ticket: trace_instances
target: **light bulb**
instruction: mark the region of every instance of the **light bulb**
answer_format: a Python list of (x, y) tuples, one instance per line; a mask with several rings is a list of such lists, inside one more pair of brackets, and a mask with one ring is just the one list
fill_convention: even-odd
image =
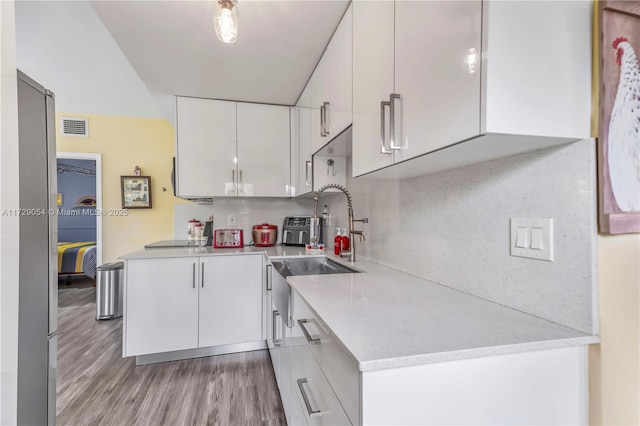
[(237, 0), (216, 0), (214, 7), (214, 25), (217, 37), (220, 41), (227, 43), (233, 43), (237, 40), (238, 30), (238, 11)]

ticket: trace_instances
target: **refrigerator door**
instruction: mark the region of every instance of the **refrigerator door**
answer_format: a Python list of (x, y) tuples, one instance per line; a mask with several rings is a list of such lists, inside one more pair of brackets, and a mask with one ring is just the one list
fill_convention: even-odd
[(54, 94), (50, 91), (45, 89), (46, 111), (46, 121), (48, 176), (48, 225), (49, 269), (48, 292), (48, 334), (51, 335), (55, 333), (57, 329), (57, 320), (58, 298), (57, 284), (58, 270), (58, 218), (57, 214), (50, 214), (57, 209), (57, 169), (56, 146)]
[(48, 371), (48, 382), (47, 386), (48, 390), (48, 419), (47, 424), (51, 426), (56, 424), (56, 382), (57, 360), (57, 335), (54, 335), (48, 338), (48, 364), (49, 362)]

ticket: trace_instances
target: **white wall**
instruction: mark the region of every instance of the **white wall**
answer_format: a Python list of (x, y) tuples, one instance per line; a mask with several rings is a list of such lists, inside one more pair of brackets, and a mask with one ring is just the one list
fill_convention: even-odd
[(88, 1), (18, 1), (16, 5), (16, 35), (18, 68), (56, 94), (56, 108), (58, 112), (128, 116), (148, 118), (167, 118), (155, 99), (148, 91), (94, 11)]
[[(357, 224), (357, 229), (365, 229), (366, 243), (356, 242), (359, 255), (420, 277), (589, 333), (598, 334), (596, 304), (596, 205), (595, 150), (593, 140), (586, 140), (569, 145), (533, 152), (406, 180), (348, 179), (348, 188), (353, 197), (355, 218), (369, 217), (369, 225)], [(554, 217), (554, 239), (555, 261), (549, 262), (509, 256), (510, 232), (509, 219), (522, 217)], [(331, 213), (336, 216), (332, 228), (347, 226), (344, 196), (331, 197)]]
[[(299, 215), (313, 215), (313, 200), (288, 200), (266, 199), (215, 199), (213, 205), (179, 204), (174, 205), (174, 237), (180, 239), (186, 239), (187, 220), (194, 218), (203, 222), (207, 220), (210, 215), (214, 214), (214, 229), (238, 228), (243, 230), (245, 246), (252, 241), (252, 227), (258, 224), (267, 223), (278, 226), (278, 243), (282, 237), (282, 226), (285, 217)], [(227, 226), (227, 218), (228, 214), (236, 214), (237, 226)]]
[[(0, 424), (7, 425), (16, 423), (17, 409), (17, 363), (18, 331), (19, 217), (0, 215)], [(14, 1), (10, 0), (0, 1), (0, 177), (0, 210), (19, 208), (19, 199), (18, 186), (15, 179), (18, 174), (18, 123), (17, 100), (17, 82), (15, 40)]]

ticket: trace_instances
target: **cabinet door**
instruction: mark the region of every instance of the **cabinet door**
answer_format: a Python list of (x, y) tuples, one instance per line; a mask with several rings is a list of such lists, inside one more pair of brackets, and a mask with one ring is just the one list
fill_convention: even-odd
[[(353, 11), (353, 152), (352, 160), (353, 176), (359, 176), (392, 164), (393, 154), (381, 154), (381, 101), (388, 101), (393, 90), (394, 24), (394, 3), (389, 1), (357, 1), (352, 3)], [(388, 107), (385, 114), (388, 118)]]
[(236, 196), (235, 185), (233, 180), (236, 169), (236, 103), (204, 99), (177, 97), (177, 195), (187, 197)]
[(306, 194), (312, 191), (313, 180), (312, 153), (312, 116), (313, 112), (311, 108), (311, 84), (309, 83), (305, 88), (297, 104), (298, 114), (298, 164), (298, 170), (296, 186), (296, 195), (301, 195)]
[(283, 197), (289, 196), (290, 174), (290, 116), (289, 107), (270, 105), (243, 103), (237, 103), (237, 127), (238, 173), (239, 182), (238, 187), (238, 196)]
[[(395, 1), (395, 91), (401, 98), (396, 103), (396, 140), (405, 148), (395, 152), (395, 162), (403, 161), (478, 135), (480, 131), (480, 93), (481, 83), (480, 68), (482, 12), (482, 0), (449, 2), (443, 1)], [(476, 65), (466, 63), (467, 59), (473, 59), (475, 53)]]
[(325, 100), (328, 104), (326, 115), (327, 142), (333, 139), (352, 123), (352, 6), (350, 5), (341, 22), (335, 32), (323, 56), (324, 65), (322, 77), (324, 81), (323, 85)]
[(325, 91), (325, 77), (326, 59), (324, 54), (314, 71), (310, 80), (311, 90), (311, 121), (312, 127), (311, 136), (312, 152), (315, 152), (322, 148), (329, 140), (324, 132), (325, 126), (325, 113), (323, 109), (323, 105), (327, 100), (327, 95)]
[(230, 344), (254, 342), (262, 340), (263, 279), (262, 256), (245, 255), (233, 256), (200, 257), (199, 305), (199, 347), (206, 347)]
[(198, 348), (198, 291), (197, 287), (198, 277), (198, 258), (171, 258), (166, 259), (130, 260), (126, 262), (126, 297), (124, 331), (124, 356), (131, 356)]

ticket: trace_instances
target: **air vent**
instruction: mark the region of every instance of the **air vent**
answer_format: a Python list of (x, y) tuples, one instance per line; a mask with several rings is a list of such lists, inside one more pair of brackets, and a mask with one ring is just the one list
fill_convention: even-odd
[(62, 128), (61, 136), (75, 136), (88, 137), (88, 120), (81, 118), (67, 118), (63, 117), (61, 120), (61, 130)]

